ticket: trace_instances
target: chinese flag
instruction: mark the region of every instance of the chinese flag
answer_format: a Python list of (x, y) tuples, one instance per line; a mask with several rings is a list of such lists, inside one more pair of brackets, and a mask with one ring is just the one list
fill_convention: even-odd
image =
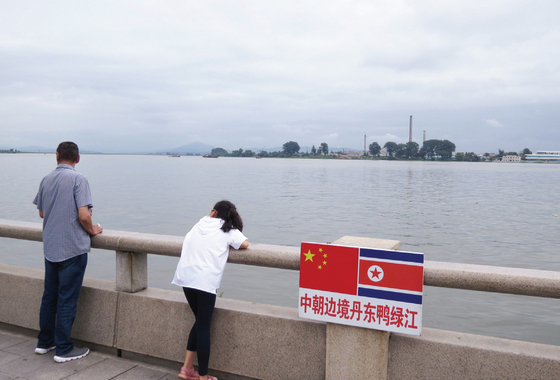
[(332, 292), (355, 295), (357, 294), (359, 255), (359, 248), (333, 245), (309, 243), (302, 243), (300, 255), (300, 288), (304, 288)]

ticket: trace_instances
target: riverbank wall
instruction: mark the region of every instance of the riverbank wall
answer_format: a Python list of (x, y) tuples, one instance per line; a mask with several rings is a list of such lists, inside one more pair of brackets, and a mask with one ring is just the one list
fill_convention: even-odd
[[(217, 302), (212, 331), (211, 369), (229, 375), (231, 379), (296, 379), (438, 379), (443, 378), (478, 379), (552, 379), (560, 372), (560, 347), (425, 328), (419, 337), (312, 321), (299, 318), (296, 309), (219, 298)], [(96, 247), (115, 250), (117, 258), (117, 280), (113, 281), (85, 278), (72, 337), (94, 349), (137, 360), (174, 363), (179, 367), (183, 360), (188, 332), (194, 320), (182, 293), (173, 291), (145, 287), (143, 276), (147, 270), (145, 255), (151, 253), (177, 256), (180, 251), (181, 237), (176, 237), (107, 231), (93, 241)], [(487, 267), (470, 266), (460, 270), (444, 263), (426, 263), (424, 282), (445, 284), (449, 287), (474, 288), (502, 292), (518, 289), (515, 294), (560, 298), (560, 273), (545, 271), (514, 271), (510, 268), (496, 268), (492, 274)], [(31, 333), (37, 332), (44, 271), (0, 264), (0, 322), (3, 328), (23, 329)], [(242, 255), (232, 250), (231, 262), (295, 269), (299, 262), (298, 248), (261, 245), (256, 244)], [(40, 241), (40, 224), (0, 220), (0, 236)], [(340, 244), (398, 249), (398, 242), (374, 239), (344, 237), (335, 243)]]

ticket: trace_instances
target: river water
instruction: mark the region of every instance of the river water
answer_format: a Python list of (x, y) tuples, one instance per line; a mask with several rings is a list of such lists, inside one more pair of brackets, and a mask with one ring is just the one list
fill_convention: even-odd
[[(94, 203), (94, 222), (111, 229), (182, 236), (220, 199), (228, 199), (236, 204), (245, 224), (244, 232), (250, 242), (297, 246), (303, 241), (326, 243), (347, 235), (400, 240), (404, 250), (424, 253), (427, 260), (560, 271), (560, 164), (373, 161), (289, 159), (219, 158), (113, 155), (84, 155), (76, 168), (90, 180)], [(560, 345), (560, 300), (426, 287), (424, 294), (423, 325), (429, 327)], [(0, 154), (0, 219), (40, 222), (33, 201), (42, 177), (56, 166), (54, 154)], [(228, 264), (219, 292), (223, 297), (297, 308), (298, 272)], [(0, 263), (43, 269), (42, 243), (0, 238)], [(170, 284), (178, 258), (149, 256), (149, 286), (180, 290)], [(115, 272), (114, 253), (95, 249), (91, 254), (86, 276), (114, 280)]]

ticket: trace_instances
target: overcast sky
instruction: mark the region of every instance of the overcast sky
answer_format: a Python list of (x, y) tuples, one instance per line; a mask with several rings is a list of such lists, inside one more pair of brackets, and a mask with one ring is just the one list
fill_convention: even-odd
[(51, 1), (3, 0), (0, 15), (0, 147), (55, 146), (62, 140), (76, 141), (82, 150), (133, 151), (170, 149), (197, 141), (226, 149), (278, 147), (291, 139), (303, 147), (327, 142), (331, 146), (363, 149), (364, 134), (368, 143), (408, 142), (409, 118), (413, 115), (413, 140), (421, 145), (424, 129), (428, 139), (447, 139), (455, 143), (458, 151), (486, 152), (530, 150), (560, 150), (560, 2), (556, 0), (478, 0), (291, 1), (176, 1)]

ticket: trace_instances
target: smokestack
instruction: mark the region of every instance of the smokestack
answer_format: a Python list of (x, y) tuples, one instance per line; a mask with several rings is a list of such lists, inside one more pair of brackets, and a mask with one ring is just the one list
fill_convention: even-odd
[(427, 141), (426, 140), (426, 132), (424, 129), (423, 134), (423, 142)]
[(367, 151), (366, 150), (366, 135), (364, 135), (364, 156), (365, 156)]
[(409, 135), (409, 142), (412, 142), (412, 114), (410, 117)]

